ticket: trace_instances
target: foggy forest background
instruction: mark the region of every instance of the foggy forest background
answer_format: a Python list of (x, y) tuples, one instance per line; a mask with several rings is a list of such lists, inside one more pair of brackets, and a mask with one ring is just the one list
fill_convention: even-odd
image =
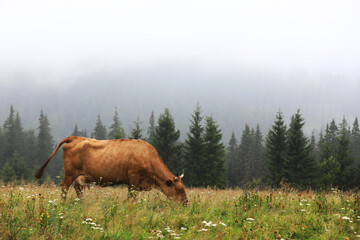
[[(357, 110), (359, 83), (340, 75), (312, 75), (304, 73), (290, 74), (249, 72), (235, 75), (194, 72), (165, 71), (161, 73), (145, 70), (140, 73), (136, 72), (113, 75), (106, 73), (82, 77), (76, 81), (66, 81), (53, 84), (30, 82), (20, 75), (12, 76), (2, 89), (1, 119), (3, 123), (0, 133), (1, 149), (1, 169), (0, 176), (4, 182), (23, 179), (31, 180), (34, 172), (50, 155), (57, 143), (66, 136), (75, 135), (101, 139), (140, 138), (154, 145), (165, 163), (174, 174), (185, 173), (185, 185), (199, 187), (249, 187), (278, 186), (286, 182), (300, 188), (319, 188), (336, 187), (348, 189), (359, 185), (360, 173), (360, 133), (356, 114)], [(58, 153), (47, 171), (47, 179), (57, 181), (63, 177), (61, 153)], [(288, 81), (290, 77), (303, 78), (305, 81)]]

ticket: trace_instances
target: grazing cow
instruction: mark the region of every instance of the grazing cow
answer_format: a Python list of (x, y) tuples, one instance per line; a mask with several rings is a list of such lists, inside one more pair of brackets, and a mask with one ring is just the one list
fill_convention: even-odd
[(79, 198), (86, 183), (95, 182), (102, 184), (125, 184), (129, 185), (129, 194), (133, 190), (139, 191), (143, 190), (147, 191), (155, 188), (161, 191), (170, 199), (178, 202), (187, 203), (187, 197), (185, 191), (185, 187), (180, 177), (175, 177), (169, 170), (161, 159), (154, 147), (145, 141), (139, 140), (120, 139), (116, 140), (98, 140), (75, 136), (71, 136), (62, 140), (58, 145), (48, 160), (39, 169), (35, 176), (38, 180), (41, 177), (45, 168), (60, 147), (64, 143), (63, 152), (64, 178), (61, 184), (62, 186), (63, 198), (66, 198), (67, 191), (73, 182), (75, 181), (74, 187)]

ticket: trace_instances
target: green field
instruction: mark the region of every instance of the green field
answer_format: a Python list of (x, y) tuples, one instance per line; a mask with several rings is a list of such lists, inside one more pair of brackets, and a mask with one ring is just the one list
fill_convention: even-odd
[(0, 185), (0, 239), (162, 239), (316, 239), (360, 239), (360, 194), (355, 192), (343, 192), (335, 190), (324, 192), (300, 192), (287, 187), (275, 190), (238, 190), (186, 189), (190, 204), (185, 206), (168, 201), (164, 195), (156, 190), (139, 193), (137, 199), (127, 199), (127, 187), (109, 187), (103, 188), (95, 186), (85, 191), (82, 200), (76, 198), (75, 191), (71, 189), (65, 202), (60, 199), (61, 189), (52, 183), (38, 185), (30, 184)]

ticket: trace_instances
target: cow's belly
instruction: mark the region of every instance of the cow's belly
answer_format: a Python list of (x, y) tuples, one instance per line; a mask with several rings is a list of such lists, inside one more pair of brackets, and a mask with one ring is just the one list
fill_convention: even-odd
[(82, 169), (84, 173), (90, 180), (94, 182), (109, 183), (118, 183), (129, 184), (129, 179), (127, 174), (129, 167), (129, 156), (123, 156), (120, 158), (118, 156), (106, 153), (107, 152), (102, 152), (101, 154), (97, 153), (97, 156), (87, 156), (87, 158), (83, 158), (83, 164)]

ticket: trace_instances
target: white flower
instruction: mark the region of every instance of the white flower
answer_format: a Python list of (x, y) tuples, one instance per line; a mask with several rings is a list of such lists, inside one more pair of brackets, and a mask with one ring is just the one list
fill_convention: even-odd
[(302, 212), (307, 211), (304, 209), (299, 210)]
[(248, 221), (254, 221), (256, 219), (250, 218), (245, 219)]
[(220, 222), (218, 223), (224, 226), (226, 226), (226, 224), (222, 222)]
[(201, 232), (206, 231), (208, 230), (206, 229), (200, 229), (199, 231)]
[(23, 187), (19, 187), (20, 192), (21, 191), (25, 189)]
[(80, 198), (76, 198), (73, 200), (77, 201), (80, 201)]
[(188, 228), (181, 227), (181, 230), (186, 231), (187, 229)]
[(92, 218), (88, 218), (84, 221), (93, 221), (93, 219)]
[(350, 220), (350, 218), (346, 216), (342, 217), (343, 220)]
[(210, 226), (216, 227), (217, 224), (213, 224), (212, 221), (207, 222), (205, 221), (201, 222), (204, 223), (206, 227), (212, 227)]

